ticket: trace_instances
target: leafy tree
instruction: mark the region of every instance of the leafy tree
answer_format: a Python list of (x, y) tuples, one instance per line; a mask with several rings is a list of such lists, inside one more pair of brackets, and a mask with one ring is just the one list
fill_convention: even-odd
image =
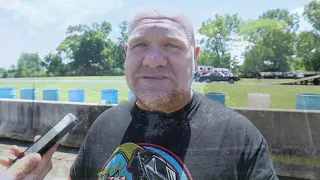
[(67, 74), (67, 68), (66, 64), (63, 63), (62, 57), (58, 54), (49, 53), (49, 54), (44, 57), (44, 60), (43, 65), (46, 69), (47, 76), (66, 76)]
[(120, 33), (120, 37), (117, 38), (117, 44), (116, 42), (114, 52), (115, 66), (123, 70), (124, 68), (123, 64), (124, 64), (126, 57), (124, 49), (124, 47), (128, 40), (128, 32), (127, 34), (128, 26), (128, 22), (126, 21), (122, 21), (118, 26), (121, 31)]
[(249, 20), (241, 29), (241, 34), (252, 44), (248, 48), (244, 55), (245, 61), (243, 69), (247, 72), (253, 72), (258, 70), (281, 71), (289, 71), (296, 59), (294, 59), (295, 51), (294, 47), (296, 38), (296, 33), (298, 26), (297, 18), (298, 18), (297, 14), (291, 14), (286, 10), (274, 9), (276, 10), (270, 10), (264, 13), (256, 20)]
[(6, 71), (4, 71), (2, 77), (3, 78), (8, 78), (8, 72)]
[(239, 32), (239, 28), (242, 21), (237, 14), (232, 15), (226, 14), (228, 15), (222, 16), (217, 14), (214, 19), (209, 18), (207, 21), (203, 22), (201, 27), (198, 32), (206, 38), (201, 39), (201, 43), (204, 47), (204, 50), (210, 52), (206, 54), (206, 56), (210, 55), (211, 65), (218, 67), (230, 68), (232, 62), (229, 45), (233, 41), (232, 36), (235, 36)]
[(15, 75), (17, 70), (15, 65), (11, 65), (8, 70), (8, 77), (15, 77)]
[(245, 60), (243, 65), (243, 69), (244, 73), (251, 73), (257, 71), (258, 71), (269, 68), (267, 66), (267, 62), (265, 62), (265, 57), (273, 53), (272, 52), (270, 49), (260, 45), (254, 45), (250, 50), (245, 52), (244, 54)]
[(312, 25), (314, 29), (317, 33), (318, 35), (320, 32), (320, 1), (316, 0), (313, 0), (305, 6), (303, 16), (304, 14), (305, 19)]
[(306, 70), (316, 71), (320, 71), (320, 2), (316, 0), (313, 0), (305, 6), (304, 12), (303, 14), (305, 19), (312, 25), (313, 29), (314, 30), (310, 31), (301, 32), (298, 37), (297, 48), (297, 54), (299, 58), (301, 58), (303, 64)]
[(93, 23), (91, 28), (86, 25), (70, 26), (67, 31), (67, 36), (65, 40), (59, 45), (57, 49), (60, 54), (64, 53), (67, 58), (71, 60), (70, 64), (70, 68), (78, 75), (105, 75), (109, 71), (110, 71), (113, 65), (112, 53), (113, 43), (108, 37), (111, 30), (111, 24), (103, 21), (101, 24)]
[(15, 75), (15, 77), (40, 77), (45, 75), (44, 69), (43, 69), (42, 65), (42, 61), (39, 56), (38, 53), (21, 53), (20, 57), (18, 61), (17, 71)]
[(4, 68), (0, 68), (0, 74), (2, 74), (2, 78), (7, 78), (8, 77), (8, 73), (6, 69)]
[(4, 68), (0, 68), (0, 74), (4, 74), (2, 73), (6, 72), (6, 69)]
[(211, 55), (210, 51), (206, 50), (202, 51), (201, 52), (199, 55), (198, 60), (198, 65), (205, 65), (209, 66), (213, 65), (213, 62), (211, 58), (212, 58), (212, 53)]
[(298, 30), (299, 26), (299, 16), (297, 13), (293, 14), (291, 14), (288, 10), (284, 9), (278, 9), (280, 8), (276, 9), (269, 10), (265, 12), (260, 16), (259, 15), (259, 19), (265, 19), (281, 21), (285, 22), (288, 26), (288, 28), (292, 30), (292, 32), (296, 32)]
[(320, 43), (319, 42), (319, 38), (315, 33), (308, 31), (304, 31), (299, 34), (297, 44), (297, 53), (298, 57), (300, 57), (304, 66), (306, 70), (313, 71), (319, 71), (320, 69), (319, 52), (320, 48), (319, 50)]

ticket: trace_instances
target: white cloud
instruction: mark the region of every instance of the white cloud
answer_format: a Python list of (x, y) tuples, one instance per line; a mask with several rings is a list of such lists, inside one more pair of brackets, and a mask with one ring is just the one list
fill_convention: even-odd
[(298, 31), (307, 31), (312, 29), (312, 26), (305, 20), (303, 16), (304, 8), (305, 7), (300, 7), (298, 8), (297, 8), (291, 11), (291, 13), (296, 13), (298, 14), (300, 18), (299, 19), (300, 23), (299, 21), (299, 27)]
[(106, 14), (123, 6), (124, 4), (123, 0), (94, 0), (90, 1), (86, 0), (28, 0), (30, 1), (22, 0), (0, 0), (0, 8), (4, 8), (13, 12), (15, 18), (23, 18), (33, 25), (39, 27), (44, 27), (50, 25), (55, 25), (59, 28), (65, 28), (71, 24), (77, 24), (82, 23), (87, 20), (95, 17), (102, 16), (106, 16)]

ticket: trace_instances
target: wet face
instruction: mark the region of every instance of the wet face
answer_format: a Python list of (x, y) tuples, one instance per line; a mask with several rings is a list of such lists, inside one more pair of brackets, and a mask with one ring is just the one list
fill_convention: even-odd
[(129, 36), (128, 42), (125, 48), (126, 54), (125, 69), (127, 82), (129, 87), (133, 92), (137, 98), (145, 104), (154, 105), (173, 103), (176, 97), (190, 95), (191, 89), (191, 84), (199, 49), (194, 47), (183, 25), (178, 21), (166, 19), (158, 19), (146, 18), (138, 22), (132, 29), (132, 32)]

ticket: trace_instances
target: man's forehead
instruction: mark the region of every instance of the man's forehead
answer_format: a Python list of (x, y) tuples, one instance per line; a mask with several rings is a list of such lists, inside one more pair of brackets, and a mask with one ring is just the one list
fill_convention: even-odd
[[(137, 38), (145, 37), (154, 38), (158, 38), (162, 37), (180, 40), (181, 41), (188, 41), (188, 38), (183, 28), (178, 24), (166, 19), (160, 20), (149, 19), (145, 19), (139, 23), (133, 30), (130, 36), (129, 35), (129, 40)], [(189, 42), (184, 42), (187, 43)]]
[(145, 9), (135, 14), (132, 23), (130, 24), (129, 29), (128, 35), (130, 36), (136, 28), (142, 25), (145, 25), (159, 23), (165, 24), (169, 26), (175, 26), (177, 31), (178, 30), (184, 32), (185, 36), (190, 42), (193, 46), (195, 44), (194, 39), (194, 35), (193, 28), (192, 24), (187, 17), (182, 14), (167, 13), (153, 9)]

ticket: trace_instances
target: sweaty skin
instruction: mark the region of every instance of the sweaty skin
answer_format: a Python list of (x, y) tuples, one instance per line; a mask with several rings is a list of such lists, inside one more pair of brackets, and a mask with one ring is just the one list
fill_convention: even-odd
[(135, 95), (137, 99), (137, 105), (141, 108), (149, 111), (172, 112), (180, 109), (188, 103), (192, 96), (192, 92), (191, 88), (194, 72), (197, 66), (197, 60), (200, 50), (199, 46), (195, 46), (195, 41), (193, 27), (190, 21), (183, 14), (166, 14), (153, 9), (144, 10), (136, 14), (132, 22), (129, 27), (128, 34), (128, 42), (125, 47), (126, 55), (126, 60), (124, 66), (126, 73), (126, 79), (129, 87)]
[(195, 42), (194, 31), (193, 26), (191, 22), (185, 15), (181, 14), (166, 14), (163, 12), (159, 10), (153, 9), (146, 9), (142, 11), (141, 11), (134, 16), (133, 20), (128, 29), (128, 36), (130, 37), (131, 34), (135, 27), (142, 23), (141, 21), (149, 22), (153, 21), (154, 22), (156, 21), (166, 23), (169, 25), (171, 24), (180, 27), (188, 38), (189, 42), (191, 46), (195, 47)]

